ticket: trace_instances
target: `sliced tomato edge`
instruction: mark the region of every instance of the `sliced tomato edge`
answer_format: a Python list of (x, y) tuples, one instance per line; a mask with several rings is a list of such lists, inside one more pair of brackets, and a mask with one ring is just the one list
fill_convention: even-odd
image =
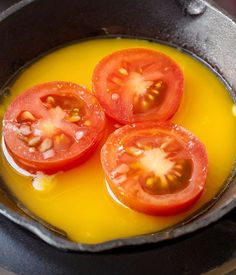
[(66, 171), (75, 167), (83, 163), (94, 153), (95, 153), (97, 146), (98, 146), (101, 139), (99, 139), (92, 145), (85, 150), (79, 154), (66, 160), (61, 159), (50, 163), (50, 159), (48, 159), (44, 161), (39, 162), (33, 161), (30, 162), (26, 160), (19, 157), (15, 157), (12, 153), (10, 149), (9, 149), (6, 144), (6, 148), (8, 152), (15, 162), (23, 169), (27, 171), (29, 171), (33, 173), (39, 172), (43, 172), (47, 174), (54, 174), (61, 171)]
[(197, 195), (192, 198), (191, 198), (180, 204), (178, 204), (172, 205), (167, 207), (166, 205), (160, 206), (159, 204), (158, 206), (151, 204), (143, 203), (140, 201), (134, 200), (136, 199), (132, 197), (125, 194), (126, 195), (121, 195), (114, 187), (114, 185), (110, 183), (109, 179), (107, 179), (107, 181), (109, 185), (109, 187), (120, 202), (132, 209), (141, 213), (156, 216), (170, 216), (180, 214), (185, 211), (189, 210), (200, 198), (204, 190), (200, 191)]

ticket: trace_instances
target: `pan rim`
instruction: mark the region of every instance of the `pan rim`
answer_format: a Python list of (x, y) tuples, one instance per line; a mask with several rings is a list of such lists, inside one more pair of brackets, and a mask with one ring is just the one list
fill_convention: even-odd
[[(42, 225), (26, 216), (26, 217), (20, 215), (4, 205), (0, 202), (0, 214), (17, 224), (27, 229), (49, 244), (62, 250), (79, 251), (99, 252), (124, 246), (128, 246), (146, 244), (155, 243), (166, 240), (179, 237), (183, 235), (192, 233), (194, 231), (201, 229), (218, 220), (236, 206), (236, 198), (233, 198), (228, 204), (226, 203), (216, 210), (214, 210), (206, 215), (203, 219), (193, 221), (192, 223), (183, 225), (179, 227), (167, 229), (162, 232), (155, 233), (126, 238), (117, 239), (96, 244), (91, 244), (77, 243), (63, 238), (56, 235)], [(19, 11), (23, 8), (38, 0), (21, 0), (20, 2), (15, 4), (1, 13), (0, 14), (0, 23), (5, 20), (10, 16)], [(229, 17), (225, 11), (215, 6), (215, 3), (206, 2), (208, 8), (212, 9), (232, 22), (236, 24), (233, 18)]]

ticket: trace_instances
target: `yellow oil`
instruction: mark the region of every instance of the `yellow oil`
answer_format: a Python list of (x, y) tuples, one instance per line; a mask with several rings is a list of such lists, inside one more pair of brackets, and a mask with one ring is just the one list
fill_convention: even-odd
[(230, 173), (236, 153), (236, 118), (232, 111), (233, 103), (226, 89), (216, 76), (206, 67), (191, 57), (171, 47), (140, 40), (128, 39), (98, 39), (71, 45), (55, 51), (45, 56), (26, 69), (17, 79), (11, 89), (11, 93), (0, 107), (0, 119), (9, 103), (16, 95), (36, 84), (49, 81), (60, 80), (76, 82), (91, 88), (91, 77), (94, 67), (101, 58), (117, 50), (134, 47), (139, 47), (157, 50), (167, 54), (177, 62), (183, 70), (185, 78), (185, 85), (184, 98), (180, 108), (173, 120), (193, 132), (206, 146), (209, 158), (209, 173), (205, 191), (199, 202), (189, 211), (183, 214), (171, 217), (155, 217), (142, 214), (121, 206), (108, 195), (104, 180), (104, 174), (101, 168), (99, 157), (99, 149), (87, 162), (72, 170), (56, 175), (51, 178), (42, 178), (32, 184), (32, 178), (20, 175), (11, 168), (2, 155), (0, 161), (0, 174), (10, 189), (22, 203), (36, 215), (47, 222), (65, 231), (70, 239), (76, 241), (84, 243), (97, 243), (118, 238), (133, 236), (158, 231), (177, 223), (185, 219), (205, 203), (209, 201), (219, 192)]

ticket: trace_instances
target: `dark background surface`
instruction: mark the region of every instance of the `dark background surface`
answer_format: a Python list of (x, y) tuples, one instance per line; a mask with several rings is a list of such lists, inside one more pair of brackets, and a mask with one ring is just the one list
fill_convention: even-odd
[[(0, 266), (5, 269), (20, 274), (118, 274), (175, 274), (199, 274), (211, 270), (215, 270), (216, 266), (221, 266), (225, 267), (217, 274), (225, 274), (231, 270), (231, 274), (236, 274), (232, 271), (234, 263), (229, 266), (228, 263), (232, 263), (236, 257), (236, 210), (233, 210), (221, 220), (210, 226), (193, 234), (170, 241), (152, 245), (125, 248), (114, 250), (109, 252), (96, 254), (84, 253), (66, 253), (49, 246), (32, 234), (0, 216)], [(236, 0), (217, 0), (216, 2), (229, 11), (231, 14), (236, 16)], [(0, 0), (0, 11), (19, 1), (17, 0)], [(0, 269), (0, 274), (3, 274), (3, 269)]]

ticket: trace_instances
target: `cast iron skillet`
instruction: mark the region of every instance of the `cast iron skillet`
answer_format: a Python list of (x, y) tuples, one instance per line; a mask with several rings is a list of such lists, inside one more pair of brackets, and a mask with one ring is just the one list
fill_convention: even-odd
[[(162, 41), (182, 48), (208, 63), (217, 74), (221, 75), (228, 87), (234, 101), (236, 97), (236, 53), (235, 49), (236, 41), (236, 24), (233, 19), (227, 16), (215, 6), (214, 2), (197, 0), (170, 0), (166, 1), (160, 0), (119, 0), (115, 1), (109, 0), (70, 0), (23, 0), (0, 15), (0, 87), (3, 87), (7, 80), (23, 66), (41, 54), (61, 45), (77, 40), (100, 36), (122, 36), (141, 37), (149, 39)], [(2, 181), (0, 185), (0, 213), (16, 223), (28, 229), (50, 244), (60, 249), (79, 251), (90, 251), (95, 252), (127, 245), (133, 245), (156, 242), (177, 237), (204, 227), (217, 220), (236, 206), (236, 185), (235, 168), (226, 182), (226, 188), (208, 206), (189, 220), (169, 229), (157, 233), (110, 241), (94, 245), (75, 243), (66, 238), (64, 233), (37, 219), (29, 212), (16, 202), (13, 197), (7, 195)], [(4, 91), (0, 92), (0, 99)]]

